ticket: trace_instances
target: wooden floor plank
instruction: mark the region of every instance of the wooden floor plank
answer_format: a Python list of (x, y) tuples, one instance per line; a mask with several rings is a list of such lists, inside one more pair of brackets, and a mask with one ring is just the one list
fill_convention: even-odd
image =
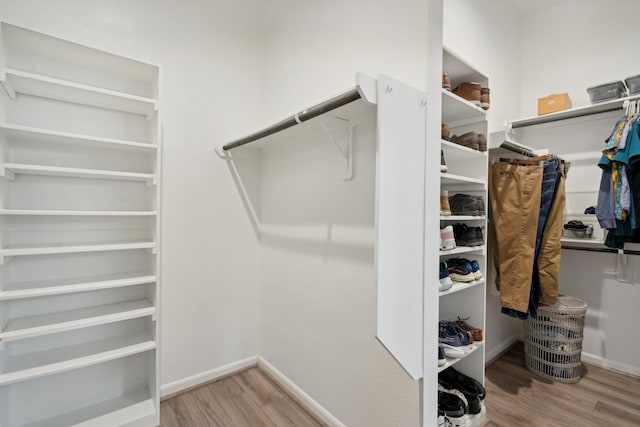
[(223, 400), (220, 402), (226, 412), (233, 421), (234, 425), (238, 427), (272, 427), (276, 426), (269, 418), (259, 407), (245, 392), (239, 395), (235, 395)]
[(209, 386), (204, 386), (191, 391), (198, 409), (202, 412), (208, 421), (208, 426), (233, 426), (233, 422), (211, 390)]
[(262, 408), (263, 411), (276, 426), (283, 427), (316, 427), (320, 425), (296, 404), (289, 399), (280, 398), (273, 400)]
[(179, 423), (178, 417), (174, 409), (172, 404), (168, 403), (168, 401), (161, 402), (160, 411), (160, 418), (161, 422), (160, 427), (183, 427)]
[(244, 391), (261, 407), (270, 403), (282, 396), (282, 391), (267, 377), (257, 368), (252, 368), (233, 376), (240, 388)]
[(514, 426), (530, 427), (547, 426), (590, 426), (597, 427), (614, 425), (619, 426), (640, 426), (639, 412), (640, 400), (635, 387), (640, 387), (640, 379), (591, 365), (586, 365), (581, 380), (574, 384), (554, 382), (529, 371), (525, 365), (524, 346), (520, 343), (486, 368), (486, 380), (487, 396), (486, 400), (487, 412), (491, 427)]

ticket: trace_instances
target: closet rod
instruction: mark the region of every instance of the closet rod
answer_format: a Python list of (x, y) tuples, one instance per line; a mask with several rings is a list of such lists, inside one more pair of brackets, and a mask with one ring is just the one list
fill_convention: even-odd
[(349, 91), (321, 103), (308, 108), (290, 117), (259, 131), (224, 145), (223, 150), (227, 151), (232, 149), (255, 141), (270, 135), (302, 123), (325, 113), (360, 99), (361, 95), (357, 88), (355, 88)]

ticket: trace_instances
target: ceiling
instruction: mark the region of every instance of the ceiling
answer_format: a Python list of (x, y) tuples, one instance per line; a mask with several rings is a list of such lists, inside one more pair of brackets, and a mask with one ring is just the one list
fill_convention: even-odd
[(567, 0), (507, 0), (519, 13), (522, 16), (529, 16), (564, 2)]

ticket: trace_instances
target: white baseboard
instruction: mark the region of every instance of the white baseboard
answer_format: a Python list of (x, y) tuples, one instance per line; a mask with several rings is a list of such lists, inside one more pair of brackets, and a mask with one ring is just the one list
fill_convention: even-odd
[(224, 366), (207, 371), (167, 384), (161, 385), (160, 390), (161, 397), (167, 396), (217, 379), (243, 370), (256, 365), (258, 361), (258, 356), (253, 356), (248, 358), (225, 365)]
[(277, 369), (262, 357), (258, 357), (258, 366), (270, 375), (281, 386), (289, 393), (301, 402), (302, 405), (330, 427), (344, 427), (346, 426), (313, 399)]
[(485, 361), (489, 363), (491, 361), (521, 339), (517, 336), (513, 336), (504, 340), (497, 345), (491, 348), (485, 347)]
[(610, 369), (638, 377), (640, 377), (640, 368), (633, 366), (629, 365), (608, 360), (600, 356), (593, 355), (588, 353), (582, 352), (581, 358), (583, 362), (590, 363), (602, 367)]

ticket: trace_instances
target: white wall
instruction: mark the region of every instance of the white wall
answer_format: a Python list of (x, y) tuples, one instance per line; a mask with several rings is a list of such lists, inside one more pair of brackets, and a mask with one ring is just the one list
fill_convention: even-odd
[(355, 72), (361, 72), (375, 77), (379, 74), (384, 74), (424, 91), (426, 87), (426, 18), (427, 2), (423, 0), (379, 0), (374, 3), (363, 0), (344, 1), (336, 0), (318, 1), (268, 0), (266, 10), (267, 34), (266, 66), (264, 76), (265, 98), (265, 122), (270, 123), (353, 87)]
[(159, 64), (163, 73), (161, 86), (164, 136), (162, 212), (162, 323), (161, 384), (179, 386), (181, 380), (257, 354), (258, 310), (257, 247), (256, 238), (226, 164), (217, 158), (212, 149), (214, 143), (227, 140), (230, 128), (249, 131), (256, 127), (261, 116), (260, 96), (262, 87), (262, 28), (261, 1), (215, 2), (197, 0), (179, 4), (171, 1), (140, 0), (133, 2), (104, 0), (88, 3), (82, 0), (0, 0), (0, 19), (84, 44)]
[[(637, 49), (636, 37), (630, 36), (638, 27), (633, 11), (637, 8), (637, 2), (630, 0), (614, 0), (606, 2), (594, 0), (568, 0), (553, 8), (523, 20), (522, 91), (522, 116), (537, 115), (537, 98), (556, 92), (568, 92), (575, 106), (589, 104), (586, 87), (636, 75), (640, 72), (640, 57), (634, 53)], [(637, 257), (629, 257), (637, 271), (631, 283), (617, 282), (616, 277), (616, 256), (607, 254), (570, 251), (564, 250), (560, 278), (560, 292), (584, 299), (589, 307), (586, 321), (584, 345), (585, 358), (640, 375), (640, 358), (636, 357), (640, 350), (637, 340), (628, 340), (626, 334), (621, 332), (620, 326), (640, 323), (640, 313), (633, 304), (640, 299), (640, 269)], [(613, 112), (606, 125), (597, 125), (591, 121), (582, 121), (580, 134), (561, 124), (557, 124), (556, 139), (546, 138), (546, 145), (557, 151), (572, 152), (601, 150), (604, 140), (615, 124), (616, 117)], [(571, 190), (588, 187), (597, 192), (600, 172), (594, 161), (575, 165), (569, 173), (567, 181), (568, 201), (572, 197)], [(584, 201), (579, 207), (575, 202), (571, 213), (578, 213), (588, 206)], [(613, 11), (617, 11), (614, 26), (606, 24)], [(595, 202), (596, 195), (594, 191), (591, 202)]]
[[(444, 4), (444, 17), (443, 44), (488, 77), (491, 94), (491, 106), (488, 112), (488, 132), (504, 131), (504, 122), (519, 109), (521, 87), (520, 72), (520, 49), (521, 41), (520, 26), (521, 18), (506, 0), (446, 0)], [(486, 357), (489, 361), (518, 337), (521, 330), (521, 323), (500, 313), (500, 303), (491, 274), (489, 274), (487, 288), (486, 339)], [(491, 257), (488, 257), (488, 269), (492, 264)]]
[[(537, 116), (537, 99), (555, 93), (568, 92), (574, 107), (590, 104), (586, 88), (640, 74), (640, 58), (636, 54), (636, 40), (637, 20), (633, 11), (637, 9), (637, 0), (614, 0), (605, 2), (596, 0), (567, 0), (559, 5), (524, 19), (522, 27), (522, 84), (521, 117)], [(615, 25), (606, 25), (611, 19), (615, 19)], [(518, 118), (516, 114), (510, 118)]]
[[(374, 141), (361, 139), (375, 131), (372, 125), (358, 129), (355, 158), (355, 179), (348, 183), (342, 182), (342, 166), (335, 148), (324, 139), (314, 145), (279, 151), (264, 158), (261, 182), (261, 221), (279, 228), (286, 237), (269, 236), (262, 240), (261, 265), (262, 284), (260, 354), (344, 424), (356, 426), (414, 426), (420, 424), (420, 384), (409, 377), (375, 338), (376, 324), (376, 286), (373, 259), (375, 158)], [(424, 90), (426, 82), (427, 1), (376, 1), (375, 8), (366, 0), (344, 2), (335, 0), (321, 2), (273, 0), (269, 2), (265, 86), (265, 121), (272, 122), (354, 86), (354, 74), (359, 71), (372, 75), (385, 74)], [(371, 243), (365, 246), (336, 244), (329, 235), (315, 241), (300, 231), (299, 226), (316, 230), (348, 230), (371, 235)]]

